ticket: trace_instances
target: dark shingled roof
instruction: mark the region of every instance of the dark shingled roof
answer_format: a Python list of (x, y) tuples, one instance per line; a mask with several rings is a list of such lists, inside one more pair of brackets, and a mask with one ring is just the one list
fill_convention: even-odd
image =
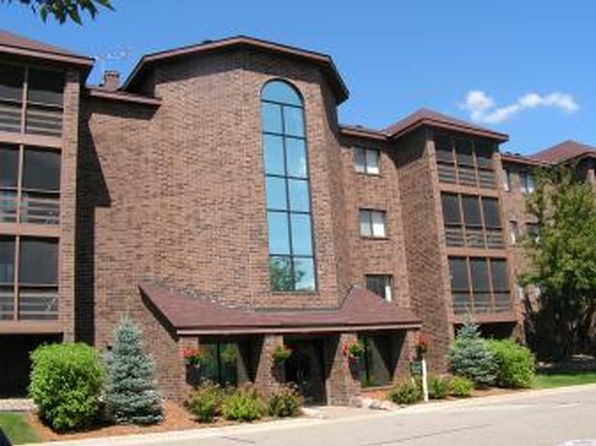
[(580, 157), (585, 155), (589, 156), (596, 157), (596, 148), (572, 140), (568, 140), (547, 149), (545, 149), (529, 156), (542, 161), (552, 163), (560, 163), (571, 159)]
[(19, 56), (38, 58), (82, 66), (89, 70), (93, 64), (93, 59), (82, 55), (35, 40), (15, 34), (5, 30), (0, 30), (0, 53), (6, 53)]
[(508, 135), (490, 130), (480, 126), (439, 113), (430, 109), (422, 108), (383, 130), (383, 132), (396, 137), (414, 130), (421, 126), (426, 125), (442, 128), (449, 130), (459, 131), (493, 139), (503, 142), (508, 140)]
[(151, 309), (156, 310), (179, 335), (212, 334), (274, 333), (352, 331), (367, 329), (383, 329), (420, 328), (421, 321), (409, 308), (400, 308), (365, 289), (353, 286), (339, 307), (333, 308), (306, 310), (258, 310), (245, 308), (231, 307), (208, 299), (170, 290), (161, 284), (141, 283), (139, 287), (143, 297)]

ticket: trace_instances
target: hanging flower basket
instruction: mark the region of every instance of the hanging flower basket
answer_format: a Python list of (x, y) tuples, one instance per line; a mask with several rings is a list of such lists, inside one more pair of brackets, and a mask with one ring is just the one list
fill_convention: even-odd
[(274, 364), (279, 364), (283, 363), (288, 359), (289, 359), (292, 354), (292, 349), (284, 345), (284, 346), (278, 345), (274, 350), (272, 354), (272, 356)]
[(196, 368), (200, 367), (202, 358), (202, 351), (198, 348), (184, 348), (182, 351), (182, 355), (187, 366), (191, 366)]
[(428, 351), (430, 342), (429, 341), (427, 337), (421, 334), (418, 334), (415, 346), (417, 356), (420, 358), (425, 355)]
[(363, 343), (359, 341), (348, 344), (344, 344), (343, 349), (343, 355), (346, 356), (349, 360), (356, 361), (360, 360), (364, 355), (365, 351), (365, 347)]

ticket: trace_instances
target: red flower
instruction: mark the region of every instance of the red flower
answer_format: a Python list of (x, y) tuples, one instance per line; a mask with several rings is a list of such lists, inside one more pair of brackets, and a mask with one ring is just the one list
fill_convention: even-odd
[(420, 333), (419, 333), (417, 337), (416, 344), (416, 350), (420, 356), (420, 354), (428, 353), (428, 347), (429, 349), (430, 342), (427, 337)]
[(200, 348), (187, 347), (182, 349), (182, 355), (187, 365), (199, 365), (201, 360), (202, 352)]

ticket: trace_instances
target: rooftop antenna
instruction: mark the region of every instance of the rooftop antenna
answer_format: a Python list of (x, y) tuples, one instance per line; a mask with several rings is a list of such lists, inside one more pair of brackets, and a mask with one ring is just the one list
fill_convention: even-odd
[(93, 56), (94, 60), (99, 64), (100, 71), (101, 73), (105, 72), (107, 63), (109, 61), (120, 61), (124, 60), (129, 61), (133, 53), (133, 49), (130, 47), (123, 47), (123, 48), (105, 53)]

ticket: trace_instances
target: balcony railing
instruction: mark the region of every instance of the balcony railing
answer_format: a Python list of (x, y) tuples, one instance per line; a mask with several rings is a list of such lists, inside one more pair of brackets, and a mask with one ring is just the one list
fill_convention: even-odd
[(477, 186), (477, 182), (475, 169), (473, 167), (459, 166), (458, 171), (459, 184), (466, 186)]
[(20, 202), (20, 207), (17, 206), (17, 193), (13, 191), (0, 191), (0, 223), (15, 223), (18, 221), (24, 223), (50, 225), (58, 225), (60, 221), (60, 201), (58, 193), (40, 192), (24, 192)]
[(477, 172), (479, 172), (479, 181), (480, 187), (494, 189), (495, 187), (495, 175), (493, 171), (494, 170), (483, 169), (481, 169)]
[(27, 104), (26, 121), (26, 133), (60, 137), (62, 132), (62, 108), (48, 105), (41, 105)]
[(456, 183), (456, 178), (455, 169), (453, 165), (440, 163), (438, 165), (438, 174), (440, 182), (449, 183)]
[(510, 294), (507, 292), (500, 292), (493, 295), (489, 292), (480, 292), (468, 293), (454, 292), (452, 296), (453, 310), (456, 315), (463, 315), (468, 313), (477, 314), (495, 313), (512, 312), (512, 303)]
[(504, 249), (504, 239), (502, 229), (493, 229), (471, 228), (460, 226), (446, 226), (445, 229), (446, 245), (450, 247), (458, 247), (500, 249)]
[(0, 100), (0, 131), (14, 132), (21, 133), (21, 127), (22, 104), (17, 102), (5, 100)]
[[(38, 321), (58, 320), (58, 293), (57, 288), (53, 287), (48, 289), (43, 288), (39, 289), (20, 289), (19, 296), (17, 301), (18, 309), (17, 320)], [(0, 289), (0, 321), (5, 320), (15, 320), (15, 313), (14, 288), (1, 286)]]

